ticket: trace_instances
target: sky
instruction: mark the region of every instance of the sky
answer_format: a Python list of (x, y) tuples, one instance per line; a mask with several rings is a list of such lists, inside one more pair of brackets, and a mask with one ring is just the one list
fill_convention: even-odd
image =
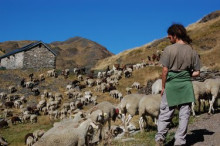
[(70, 38), (78, 36), (97, 42), (108, 49), (112, 53), (117, 54), (126, 50), (141, 46), (158, 39), (166, 37), (167, 28), (174, 23), (181, 23), (186, 27), (191, 24), (194, 23), (206, 15), (212, 12), (220, 9), (220, 0), (0, 0), (0, 42), (8, 41), (29, 40), (40, 40), (46, 43), (50, 43), (56, 41), (64, 41)]

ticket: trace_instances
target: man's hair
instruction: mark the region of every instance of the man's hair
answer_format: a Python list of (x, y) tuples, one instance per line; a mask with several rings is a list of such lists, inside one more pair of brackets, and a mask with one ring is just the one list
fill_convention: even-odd
[(188, 36), (186, 30), (184, 26), (180, 24), (173, 24), (168, 28), (167, 33), (170, 35), (175, 36), (179, 39), (181, 39), (185, 42), (189, 44), (193, 43), (192, 42), (191, 38)]

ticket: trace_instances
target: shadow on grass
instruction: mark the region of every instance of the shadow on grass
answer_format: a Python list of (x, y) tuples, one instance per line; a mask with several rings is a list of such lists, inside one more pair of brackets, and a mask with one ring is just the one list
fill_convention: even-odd
[[(187, 134), (186, 139), (186, 146), (190, 146), (198, 142), (203, 142), (204, 140), (204, 135), (212, 135), (215, 133), (211, 131), (209, 131), (206, 129), (197, 129), (199, 130), (193, 130), (191, 132), (190, 130), (191, 134)], [(173, 139), (165, 144), (165, 146), (173, 146), (174, 144), (175, 139), (173, 137)]]

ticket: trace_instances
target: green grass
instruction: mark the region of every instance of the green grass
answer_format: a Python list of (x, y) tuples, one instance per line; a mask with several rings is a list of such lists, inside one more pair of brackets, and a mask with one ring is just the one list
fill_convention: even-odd
[(8, 128), (4, 128), (0, 130), (0, 135), (1, 135), (8, 141), (11, 146), (21, 146), (25, 145), (24, 140), (24, 138), (27, 133), (31, 133), (35, 131), (35, 130), (42, 129), (46, 131), (52, 128), (54, 121), (50, 121), (48, 117), (43, 116), (39, 116), (41, 117), (38, 117), (38, 122), (33, 124), (29, 123), (23, 124), (24, 123), (13, 125), (10, 123)]

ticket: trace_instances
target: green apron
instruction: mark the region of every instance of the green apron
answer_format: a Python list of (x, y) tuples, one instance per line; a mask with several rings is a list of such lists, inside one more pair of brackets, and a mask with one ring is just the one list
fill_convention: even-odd
[(186, 103), (194, 102), (195, 100), (193, 86), (191, 81), (190, 74), (188, 71), (182, 71), (180, 72), (168, 72), (167, 80), (166, 83), (165, 88), (168, 105), (170, 107), (175, 106)]

